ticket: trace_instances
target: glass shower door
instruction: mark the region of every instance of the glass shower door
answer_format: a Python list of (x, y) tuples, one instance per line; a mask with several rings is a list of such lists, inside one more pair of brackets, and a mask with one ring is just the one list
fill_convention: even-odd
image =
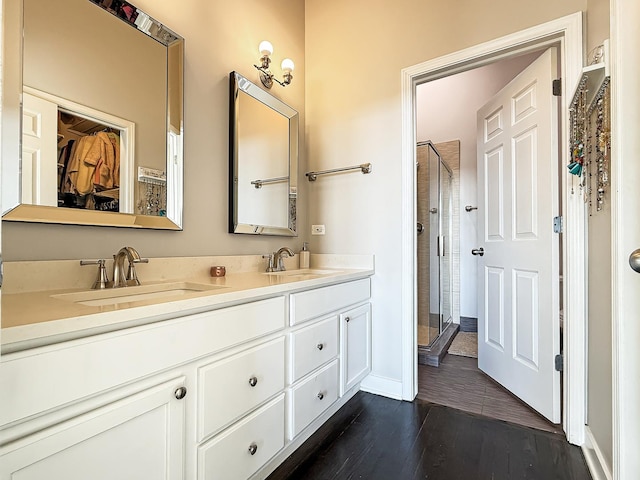
[(430, 267), (430, 286), (429, 291), (425, 294), (429, 296), (429, 329), (431, 344), (435, 340), (441, 331), (440, 300), (440, 262), (439, 258), (440, 252), (440, 213), (441, 209), (440, 198), (440, 168), (441, 160), (439, 154), (433, 145), (429, 144), (429, 156), (428, 160), (429, 168), (429, 237), (430, 253), (429, 257)]
[(452, 173), (444, 162), (441, 160), (440, 177), (440, 213), (439, 217), (440, 223), (439, 275), (440, 291), (440, 334), (453, 319), (453, 286), (452, 243), (453, 236), (452, 213), (453, 209), (452, 200)]
[(418, 345), (430, 347), (453, 317), (452, 293), (453, 289), (451, 250), (452, 242), (452, 174), (431, 142), (418, 143), (417, 152), (417, 220), (418, 224), (417, 249), (418, 333)]

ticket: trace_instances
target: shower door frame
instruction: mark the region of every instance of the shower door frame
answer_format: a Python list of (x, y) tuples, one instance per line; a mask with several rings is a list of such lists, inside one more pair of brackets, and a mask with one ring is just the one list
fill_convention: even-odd
[[(431, 239), (433, 223), (430, 216), (428, 232), (430, 245), (429, 252), (429, 292), (417, 292), (418, 295), (427, 293), (429, 297), (427, 317), (429, 330), (431, 326), (432, 290), (434, 286), (432, 271), (436, 262), (431, 260), (437, 258), (438, 272), (437, 276), (438, 298), (438, 334), (433, 339), (429, 333), (429, 341), (427, 345), (419, 344), (419, 348), (430, 349), (449, 324), (453, 322), (453, 247), (452, 239), (449, 235), (449, 246), (445, 248), (447, 244), (443, 234), (443, 216), (444, 206), (442, 183), (443, 179), (442, 166), (446, 171), (446, 178), (448, 179), (449, 205), (448, 211), (449, 227), (447, 231), (451, 233), (453, 229), (452, 224), (453, 211), (452, 207), (453, 181), (453, 171), (446, 163), (435, 145), (431, 140), (416, 142), (416, 147), (429, 147), (438, 158), (437, 179), (437, 202), (432, 202), (432, 193), (433, 177), (431, 169), (431, 156), (427, 157), (428, 181), (429, 185), (427, 197), (429, 214), (437, 213), (437, 232), (435, 248)], [(448, 320), (444, 320), (443, 312), (444, 298), (442, 264), (445, 257), (449, 260), (449, 279), (448, 283), (449, 313)], [(416, 257), (416, 269), (419, 269), (418, 260)], [(418, 201), (418, 195), (416, 190), (416, 204)], [(436, 212), (431, 211), (435, 206)], [(418, 247), (416, 242), (416, 253)], [(416, 182), (418, 177), (416, 173)]]

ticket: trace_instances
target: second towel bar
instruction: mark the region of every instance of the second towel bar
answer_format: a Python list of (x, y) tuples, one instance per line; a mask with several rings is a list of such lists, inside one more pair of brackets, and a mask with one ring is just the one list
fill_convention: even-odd
[(371, 163), (367, 163), (359, 165), (346, 167), (327, 170), (307, 172), (305, 175), (307, 176), (309, 181), (315, 181), (319, 175), (322, 175), (335, 173), (354, 170), (361, 170), (362, 173), (365, 174), (371, 173), (372, 169)]

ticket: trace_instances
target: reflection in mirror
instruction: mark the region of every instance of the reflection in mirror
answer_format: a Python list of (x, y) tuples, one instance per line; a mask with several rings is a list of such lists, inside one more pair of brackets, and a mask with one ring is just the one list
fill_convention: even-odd
[(3, 218), (8, 220), (128, 226), (142, 228), (180, 229), (182, 220), (183, 91), (182, 87), (183, 39), (128, 2), (117, 0), (8, 0), (12, 2), (23, 2), (22, 123), (22, 155), (20, 168), (21, 178), (3, 177), (3, 206), (12, 208)]
[(297, 163), (298, 159), (298, 113), (290, 107), (236, 72), (231, 72), (230, 131), (230, 233), (240, 233), (270, 235), (296, 236)]

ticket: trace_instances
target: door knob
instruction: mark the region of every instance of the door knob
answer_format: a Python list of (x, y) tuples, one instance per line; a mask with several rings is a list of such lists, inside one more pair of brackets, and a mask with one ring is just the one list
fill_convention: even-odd
[(425, 228), (423, 223), (418, 222), (417, 225), (417, 234), (419, 235), (423, 233), (425, 229)]
[(484, 250), (483, 247), (481, 247), (477, 249), (472, 249), (471, 253), (474, 255), (481, 256), (485, 255), (484, 254)]
[(631, 268), (636, 272), (640, 273), (640, 249), (635, 249), (631, 254), (629, 258), (629, 263)]

